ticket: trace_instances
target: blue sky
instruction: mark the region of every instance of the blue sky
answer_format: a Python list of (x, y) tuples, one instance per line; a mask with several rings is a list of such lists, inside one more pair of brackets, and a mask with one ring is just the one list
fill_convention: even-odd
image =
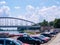
[(14, 17), (21, 18), (32, 21), (38, 23), (36, 22), (40, 22), (44, 20), (45, 19), (48, 21), (52, 21), (56, 18), (60, 18), (60, 0), (0, 0), (0, 17), (3, 16), (4, 17), (9, 16)]

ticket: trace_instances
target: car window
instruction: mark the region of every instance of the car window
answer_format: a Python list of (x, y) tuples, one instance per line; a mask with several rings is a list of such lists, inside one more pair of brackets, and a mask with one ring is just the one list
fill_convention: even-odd
[(0, 40), (0, 45), (4, 45), (4, 40)]
[(40, 39), (38, 37), (34, 37), (36, 39)]
[(44, 38), (46, 37), (42, 35), (39, 37)]
[(7, 40), (6, 41), (6, 45), (16, 45), (13, 41)]
[(17, 40), (21, 40), (26, 38), (25, 37), (18, 37)]
[(32, 40), (34, 39), (30, 37), (26, 37), (27, 40)]
[(17, 45), (22, 45), (22, 42), (18, 40), (16, 42)]
[(24, 40), (27, 40), (27, 37), (23, 37)]

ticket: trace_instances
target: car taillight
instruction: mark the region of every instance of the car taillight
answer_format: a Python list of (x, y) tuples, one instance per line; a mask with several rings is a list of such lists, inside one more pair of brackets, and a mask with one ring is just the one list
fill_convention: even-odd
[(47, 37), (45, 40), (48, 41)]

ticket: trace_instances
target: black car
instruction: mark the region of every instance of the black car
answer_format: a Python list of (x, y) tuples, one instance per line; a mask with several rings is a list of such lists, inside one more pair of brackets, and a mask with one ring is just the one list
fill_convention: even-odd
[(34, 39), (34, 38), (27, 36), (26, 37), (24, 36), (20, 37), (18, 37), (17, 40), (19, 40), (23, 42), (24, 43), (36, 45), (40, 45), (41, 42), (37, 40)]
[(54, 32), (50, 32), (51, 35), (56, 35), (56, 33)]
[(34, 36), (33, 38), (37, 39), (41, 41), (41, 44), (48, 42), (48, 40), (38, 37)]
[(57, 30), (52, 31), (56, 34), (58, 34), (60, 32)]
[(43, 33), (40, 35), (43, 35), (47, 37), (51, 37), (50, 38), (53, 36), (49, 33)]

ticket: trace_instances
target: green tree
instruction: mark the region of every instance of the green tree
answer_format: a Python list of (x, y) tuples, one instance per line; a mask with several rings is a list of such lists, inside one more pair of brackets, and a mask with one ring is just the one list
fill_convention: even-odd
[(41, 24), (41, 26), (48, 26), (48, 21), (44, 20)]
[(60, 28), (60, 19), (55, 19), (54, 24), (55, 29), (56, 28)]
[(54, 21), (50, 21), (52, 22), (49, 22), (49, 26), (53, 26), (54, 25)]

